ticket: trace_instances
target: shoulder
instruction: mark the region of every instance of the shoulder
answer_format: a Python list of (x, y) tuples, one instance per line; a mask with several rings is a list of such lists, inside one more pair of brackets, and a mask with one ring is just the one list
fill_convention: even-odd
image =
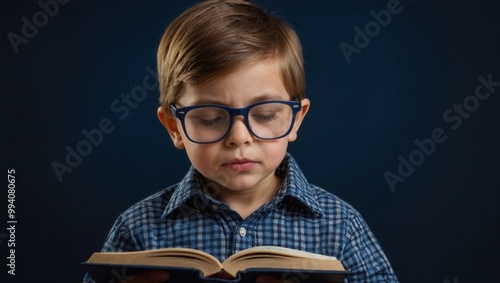
[(309, 184), (308, 186), (309, 191), (316, 202), (322, 213), (326, 218), (340, 220), (348, 221), (357, 220), (363, 220), (360, 214), (355, 208), (345, 201), (331, 192), (324, 189), (313, 184)]
[(131, 228), (136, 225), (142, 225), (146, 222), (155, 222), (159, 220), (170, 200), (174, 192), (178, 185), (173, 185), (169, 187), (151, 195), (140, 201), (136, 203), (130, 207), (120, 215), (117, 219), (116, 224), (120, 223), (123, 226), (127, 226)]
[(147, 230), (156, 227), (160, 221), (163, 212), (177, 186), (173, 185), (142, 200), (133, 205), (121, 214), (116, 220), (108, 235), (102, 251), (125, 251), (142, 250), (147, 248)]

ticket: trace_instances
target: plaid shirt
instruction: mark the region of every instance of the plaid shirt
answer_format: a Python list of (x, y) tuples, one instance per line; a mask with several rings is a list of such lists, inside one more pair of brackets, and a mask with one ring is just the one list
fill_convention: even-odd
[[(245, 219), (222, 202), (212, 198), (208, 192), (213, 190), (195, 169), (191, 168), (182, 181), (139, 202), (127, 210), (117, 219), (108, 236), (102, 251), (131, 251), (172, 247), (184, 247), (198, 249), (211, 254), (222, 261), (235, 252), (256, 246), (273, 245), (333, 256), (339, 259), (352, 274), (345, 280), (350, 283), (359, 282), (399, 282), (376, 239), (358, 212), (336, 196), (316, 186), (309, 184), (293, 158), (288, 153), (283, 162), (276, 170), (276, 174), (284, 179), (281, 189), (274, 198)], [(87, 275), (83, 282), (93, 282)]]

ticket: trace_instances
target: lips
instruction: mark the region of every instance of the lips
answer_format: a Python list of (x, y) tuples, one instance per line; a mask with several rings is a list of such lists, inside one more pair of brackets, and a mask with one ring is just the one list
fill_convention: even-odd
[(255, 166), (256, 162), (248, 159), (235, 159), (237, 160), (232, 160), (228, 162), (223, 164), (223, 166), (235, 171), (246, 171), (250, 170)]

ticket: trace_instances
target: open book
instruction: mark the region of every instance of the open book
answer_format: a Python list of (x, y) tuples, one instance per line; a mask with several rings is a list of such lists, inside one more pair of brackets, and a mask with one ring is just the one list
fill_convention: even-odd
[(104, 282), (111, 282), (115, 277), (118, 282), (126, 276), (130, 277), (144, 269), (163, 269), (169, 271), (170, 279), (166, 282), (199, 282), (227, 280), (234, 282), (254, 282), (255, 276), (263, 273), (277, 276), (290, 280), (297, 278), (304, 282), (342, 282), (348, 273), (336, 258), (292, 249), (270, 246), (261, 246), (248, 249), (235, 253), (222, 263), (210, 254), (198, 250), (183, 248), (170, 248), (130, 252), (96, 252), (83, 264), (90, 275), (97, 283)]

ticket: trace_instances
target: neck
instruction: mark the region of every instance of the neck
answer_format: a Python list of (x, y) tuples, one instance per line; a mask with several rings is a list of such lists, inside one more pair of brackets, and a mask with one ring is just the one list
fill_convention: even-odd
[(270, 201), (276, 194), (282, 182), (281, 177), (273, 176), (272, 180), (264, 184), (260, 184), (259, 187), (252, 188), (244, 190), (235, 190), (221, 187), (217, 199), (225, 203), (233, 210), (239, 213), (242, 218), (244, 219), (260, 208), (263, 205)]

